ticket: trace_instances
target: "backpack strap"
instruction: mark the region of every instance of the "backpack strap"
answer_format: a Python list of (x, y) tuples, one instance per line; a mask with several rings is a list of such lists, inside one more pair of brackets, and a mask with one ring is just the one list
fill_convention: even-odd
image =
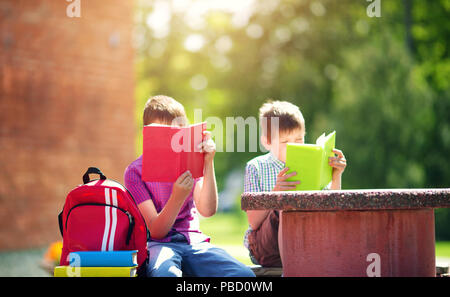
[(101, 180), (105, 180), (106, 178), (106, 177), (101, 171), (101, 170), (95, 167), (89, 167), (85, 174), (83, 176), (83, 183), (85, 184), (89, 182), (90, 182), (89, 174), (99, 174)]
[(63, 221), (62, 219), (63, 211), (61, 211), (58, 216), (59, 227), (61, 235), (62, 237), (63, 235)]

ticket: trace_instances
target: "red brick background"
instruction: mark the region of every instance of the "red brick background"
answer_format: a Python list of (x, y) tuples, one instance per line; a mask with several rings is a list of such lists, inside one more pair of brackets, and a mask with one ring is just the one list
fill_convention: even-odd
[(40, 247), (60, 238), (57, 222), (57, 216), (69, 191), (81, 182), (82, 173), (90, 166), (96, 166), (102, 169), (106, 176), (123, 183), (123, 171), (135, 156), (135, 139), (133, 50), (131, 44), (133, 1), (113, 0), (81, 0), (81, 18), (68, 18), (65, 9), (70, 3), (63, 0), (0, 0), (0, 250), (10, 249)]

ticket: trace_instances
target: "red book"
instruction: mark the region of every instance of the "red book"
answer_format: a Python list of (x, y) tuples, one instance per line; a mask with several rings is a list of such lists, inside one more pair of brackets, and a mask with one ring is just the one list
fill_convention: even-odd
[(152, 182), (175, 182), (178, 177), (188, 169), (194, 178), (203, 177), (204, 153), (200, 152), (197, 147), (204, 139), (203, 133), (206, 129), (206, 122), (201, 123), (192, 125), (185, 127), (181, 127), (161, 125), (152, 125), (144, 126), (143, 131), (143, 157), (142, 180)]

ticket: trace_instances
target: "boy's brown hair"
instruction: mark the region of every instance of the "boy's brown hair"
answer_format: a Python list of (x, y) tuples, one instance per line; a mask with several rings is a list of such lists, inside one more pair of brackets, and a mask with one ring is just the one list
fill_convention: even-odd
[(271, 142), (272, 132), (272, 123), (274, 118), (278, 118), (278, 123), (279, 133), (291, 132), (296, 129), (305, 129), (305, 122), (302, 114), (299, 108), (295, 105), (289, 102), (285, 101), (274, 101), (270, 100), (263, 104), (259, 110), (259, 115), (262, 131), (262, 135), (264, 135), (269, 143)]
[(157, 122), (161, 122), (170, 126), (176, 118), (176, 124), (180, 126), (187, 126), (187, 117), (183, 105), (174, 99), (168, 96), (162, 95), (157, 95), (150, 98), (146, 103), (144, 108), (143, 117), (143, 126), (148, 125)]

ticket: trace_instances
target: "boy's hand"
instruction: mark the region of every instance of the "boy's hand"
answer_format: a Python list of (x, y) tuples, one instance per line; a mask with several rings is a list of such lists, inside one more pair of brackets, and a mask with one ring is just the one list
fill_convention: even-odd
[(202, 152), (205, 153), (205, 163), (212, 162), (216, 151), (216, 147), (215, 143), (211, 138), (211, 132), (207, 131), (204, 131), (203, 133), (205, 137), (204, 141), (198, 145), (198, 149)]
[(172, 193), (173, 196), (178, 200), (182, 200), (184, 201), (188, 196), (192, 190), (194, 182), (194, 180), (190, 171), (186, 171), (178, 177), (173, 186)]
[(333, 174), (332, 172), (333, 177), (336, 177), (341, 176), (345, 169), (347, 164), (346, 161), (345, 157), (341, 151), (337, 149), (333, 149), (333, 152), (338, 155), (334, 157), (329, 157), (329, 164), (332, 168), (333, 166)]
[(278, 191), (295, 190), (295, 185), (300, 184), (300, 181), (287, 181), (285, 180), (293, 176), (297, 175), (297, 172), (292, 172), (288, 174), (285, 174), (288, 172), (289, 168), (285, 167), (287, 168), (282, 169), (277, 176), (276, 183), (276, 184), (272, 191)]

